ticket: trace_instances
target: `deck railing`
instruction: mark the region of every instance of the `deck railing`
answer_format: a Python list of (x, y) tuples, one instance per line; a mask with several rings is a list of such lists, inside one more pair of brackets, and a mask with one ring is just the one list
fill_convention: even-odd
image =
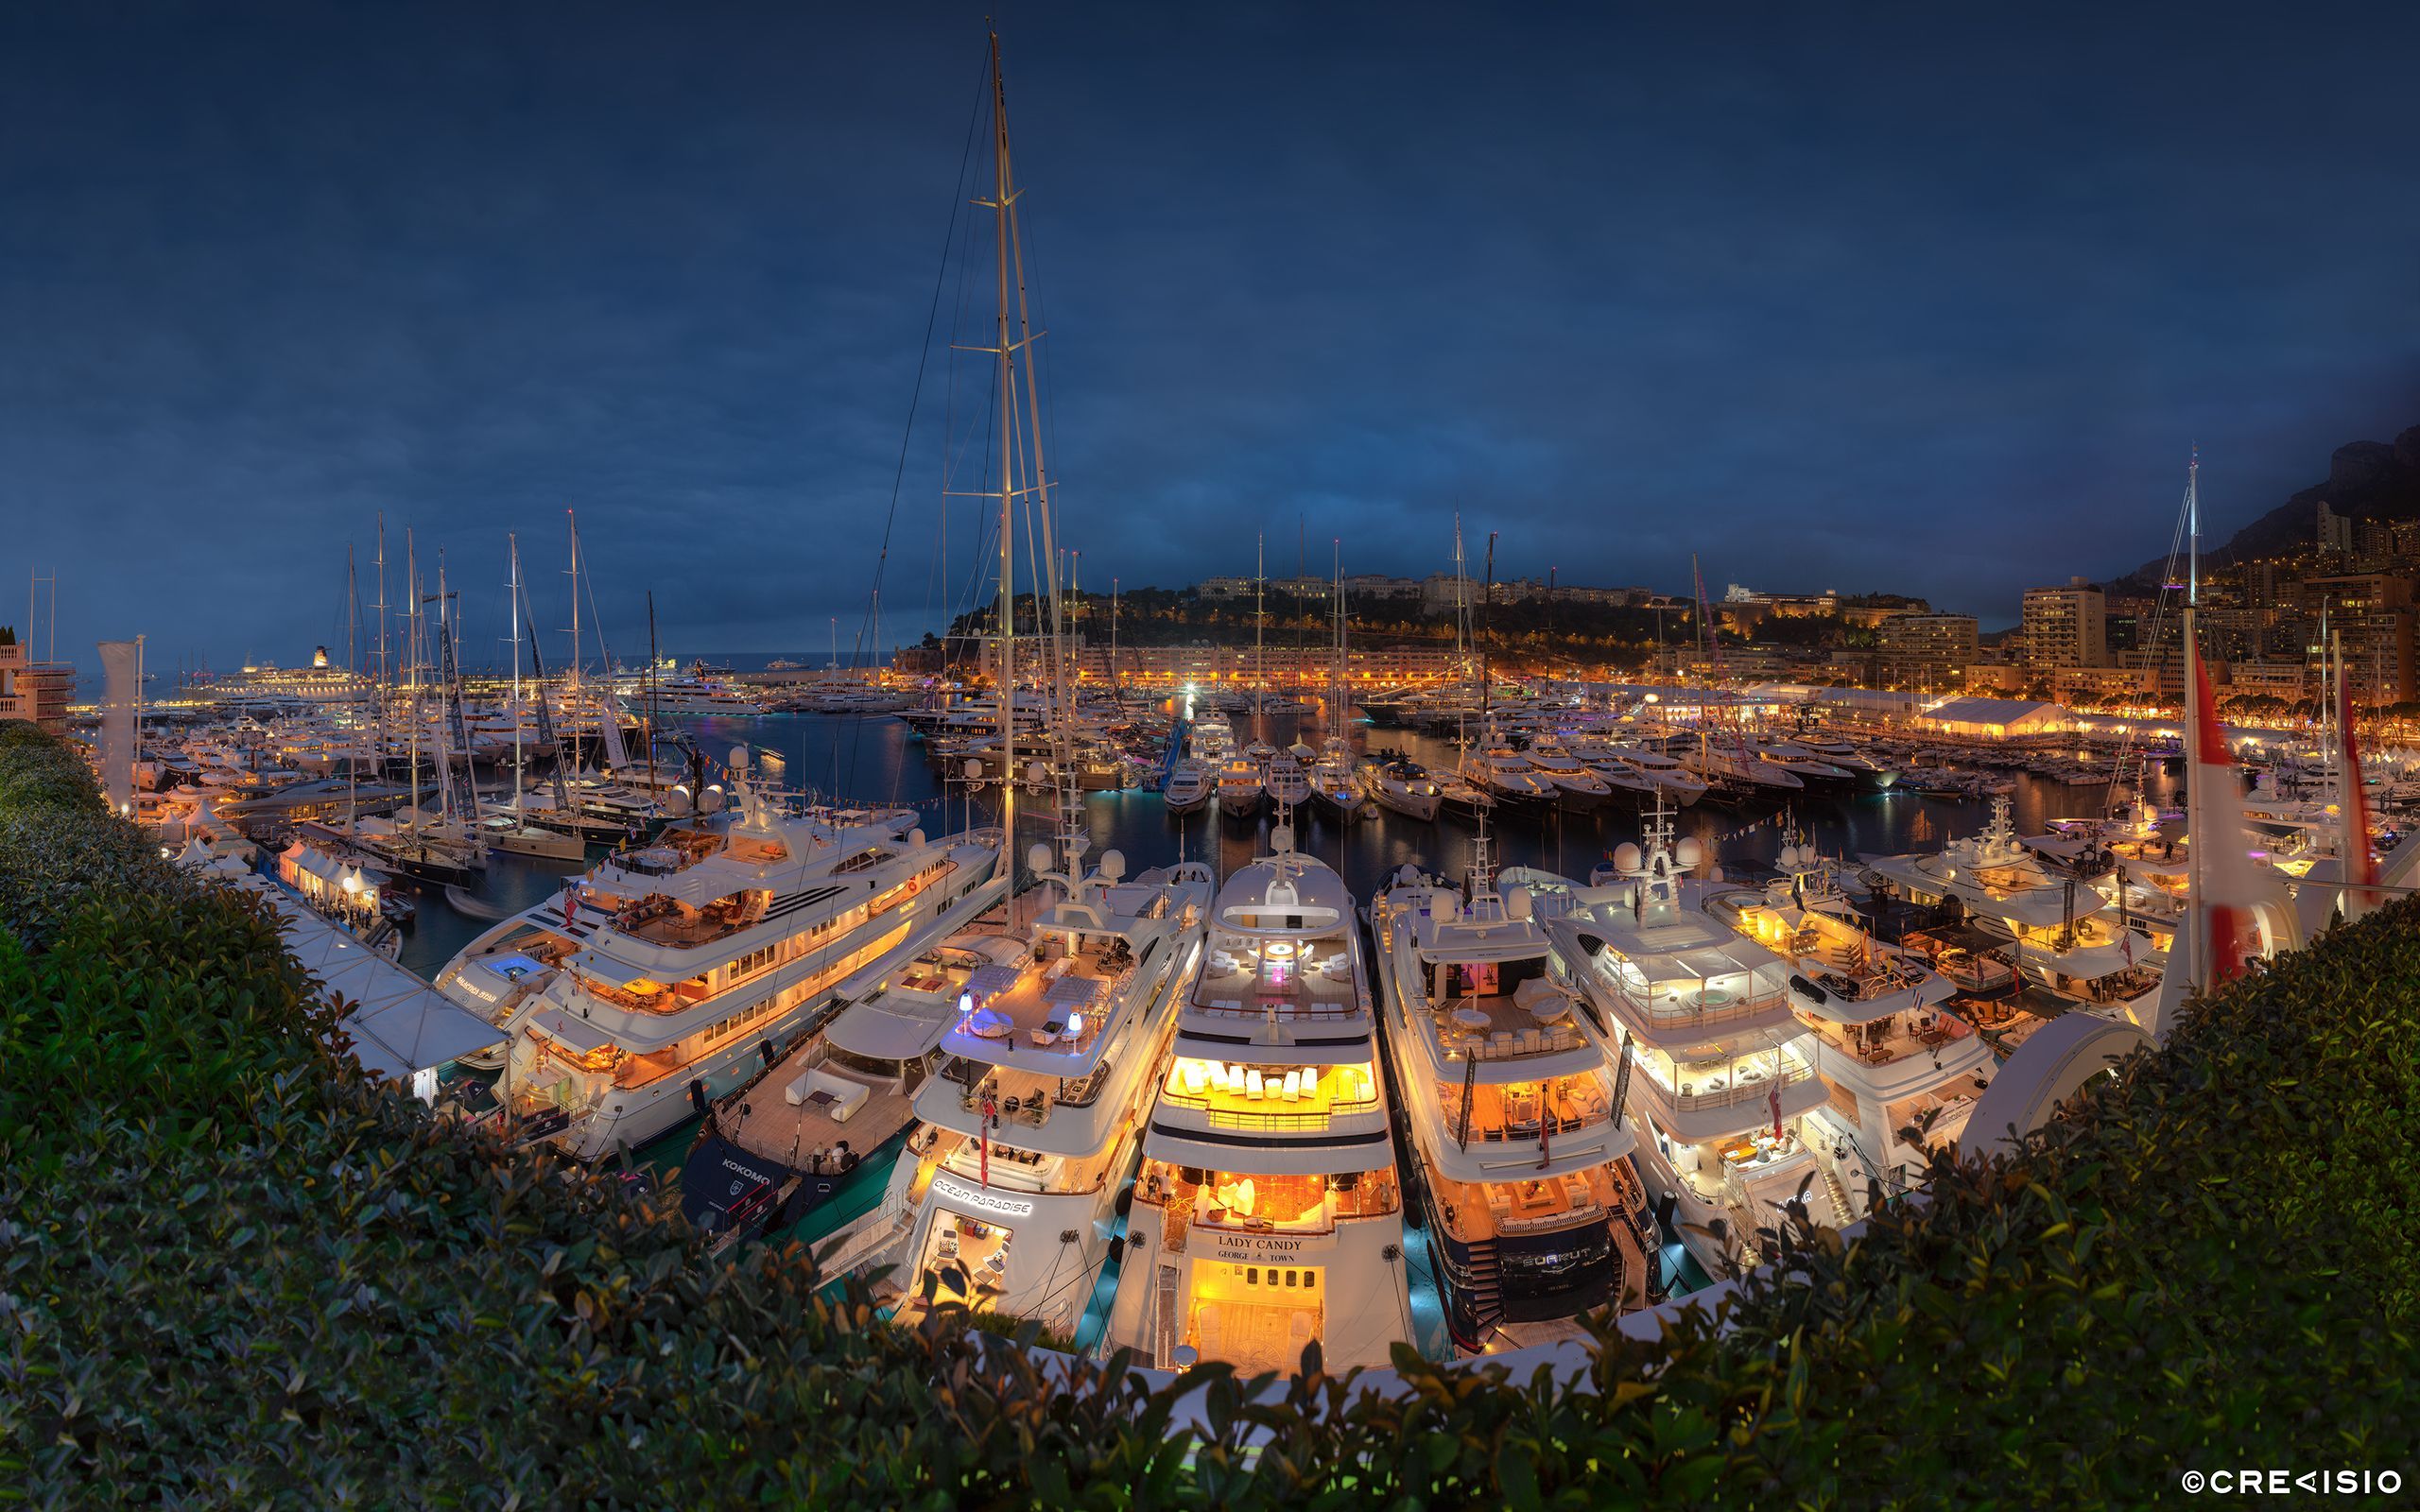
[(1812, 1069), (1801, 1063), (1786, 1067), (1777, 1076), (1772, 1073), (1715, 1091), (1682, 1093), (1651, 1073), (1639, 1079), (1653, 1097), (1679, 1111), (1699, 1111), (1765, 1101), (1777, 1087), (1791, 1087), (1811, 1079)]
[(1215, 1106), (1209, 1095), (1172, 1091), (1163, 1088), (1158, 1100), (1163, 1105), (1203, 1114), (1210, 1127), (1242, 1131), (1319, 1131), (1330, 1127), (1336, 1119), (1377, 1111), (1378, 1102), (1374, 1092), (1370, 1097), (1334, 1101), (1323, 1110), (1273, 1108), (1264, 1111)]

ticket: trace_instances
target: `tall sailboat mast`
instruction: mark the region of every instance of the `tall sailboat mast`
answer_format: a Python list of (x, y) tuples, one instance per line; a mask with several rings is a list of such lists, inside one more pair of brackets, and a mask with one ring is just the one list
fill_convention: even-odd
[[(581, 651), (581, 634), (579, 617), (579, 554), (575, 513), (567, 507), (566, 514), (570, 541), (571, 616), (570, 635), (571, 656), (565, 670), (566, 693), (579, 686)], [(567, 711), (566, 717), (567, 722), (573, 717)], [(605, 670), (610, 677), (611, 667)]]
[(522, 724), (526, 709), (526, 700), (521, 673), (521, 627), (520, 604), (522, 591), (516, 533), (508, 532), (510, 576), (509, 584), (512, 650), (513, 785), (511, 810), (518, 823), (523, 802), (522, 792), (525, 781)]
[(2192, 449), (2188, 468), (2188, 485), (2187, 498), (2188, 524), (2188, 554), (2187, 607), (2198, 607), (2199, 517), (2198, 512), (2198, 443)]
[(416, 560), (416, 545), (412, 530), (406, 527), (407, 625), (407, 695), (406, 707), (412, 827), (418, 829), (421, 815), (420, 757), (421, 713), (419, 697), (422, 642), (422, 605)]
[[(384, 537), (383, 510), (376, 518), (376, 567), (378, 630), (377, 652), (378, 663), (377, 679), (372, 697), (371, 748), (377, 764), (376, 774), (382, 781), (387, 775), (384, 732), (385, 714), (391, 687), (389, 637), (389, 608)], [(348, 825), (348, 834), (354, 827)]]
[(995, 185), (991, 207), (994, 210), (996, 279), (995, 352), (999, 410), (998, 438), (999, 544), (996, 679), (1002, 755), (1002, 870), (1013, 878), (1015, 797), (1017, 774), (1014, 728), (1013, 528), (1014, 366), (1009, 333), (1010, 228), (1011, 209), (1012, 180), (1000, 43), (996, 31), (990, 33), (994, 111), (994, 148)]
[[(359, 608), (357, 577), (354, 548), (349, 541), (347, 552), (347, 673), (358, 677)], [(353, 730), (348, 766), (347, 794), (347, 829), (350, 833), (357, 817), (357, 789), (360, 756), (359, 746), (360, 732), (357, 727)]]
[(1331, 597), (1334, 640), (1329, 686), (1330, 734), (1340, 752), (1348, 747), (1349, 666), (1347, 649), (1347, 627), (1340, 568), (1340, 537), (1332, 540), (1332, 576)]
[[(1016, 456), (1019, 442), (1027, 441), (1033, 463), (1039, 519), (1044, 520), (1041, 558), (1049, 561), (1046, 498), (1043, 490), (1042, 434), (1036, 421), (1028, 440), (1018, 433), (1017, 352), (1025, 348), (1028, 411), (1032, 401), (1032, 357), (1027, 316), (1013, 172), (1001, 48), (997, 31), (989, 33), (994, 112), (994, 193), (986, 205), (994, 211), (996, 300), (994, 350), (998, 401), (998, 456), (999, 527), (997, 691), (1002, 746), (1002, 850), (1004, 870), (1013, 877), (1015, 798), (1018, 776), (1014, 712), (1016, 671), (1014, 649), (1014, 515), (1018, 496)], [(1016, 276), (1016, 336), (1011, 335), (1011, 271)]]

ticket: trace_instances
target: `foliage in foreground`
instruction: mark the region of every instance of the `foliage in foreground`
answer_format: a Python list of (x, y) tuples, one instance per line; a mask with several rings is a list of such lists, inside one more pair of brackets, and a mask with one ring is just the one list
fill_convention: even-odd
[(42, 837), (0, 851), (0, 1499), (39, 1504), (1075, 1506), (2131, 1505), (2169, 1499), (2185, 1468), (2396, 1466), (2413, 1441), (2413, 1131), (2420, 1119), (2420, 903), (2401, 904), (2202, 1007), (2166, 1053), (2133, 1062), (2014, 1163), (1942, 1165), (1930, 1207), (1846, 1246), (1825, 1232), (1794, 1235), (1790, 1282), (1752, 1285), (1720, 1334), (1690, 1316), (1651, 1346), (1608, 1336), (1582, 1389), (1403, 1361), (1409, 1391), (1380, 1400), (1317, 1373), (1269, 1403), (1206, 1366), (1208, 1435), (1170, 1434), (1175, 1399), (1117, 1366), (1077, 1365), (1065, 1388), (947, 1316), (908, 1332), (877, 1322), (863, 1296), (825, 1302), (798, 1250), (713, 1263), (669, 1208), (547, 1156), (514, 1156), (439, 1125), (327, 1048), (337, 1029), (253, 903), (180, 877), (109, 816), (54, 742), (0, 726), (0, 834)]

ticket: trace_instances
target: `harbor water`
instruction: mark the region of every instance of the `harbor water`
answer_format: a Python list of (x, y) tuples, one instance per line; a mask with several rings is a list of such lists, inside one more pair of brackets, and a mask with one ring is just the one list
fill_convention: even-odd
[[(776, 715), (680, 721), (690, 736), (718, 763), (744, 744), (776, 784), (853, 804), (918, 807), (934, 833), (962, 828), (971, 821), (962, 790), (950, 785), (905, 724), (888, 716)], [(1787, 806), (1765, 800), (1742, 806), (1701, 802), (1676, 815), (1677, 833), (1701, 839), (1713, 858), (1733, 873), (1753, 875), (1771, 865), (1792, 826), (1828, 857), (1934, 850), (1949, 840), (1979, 832), (1990, 816), (1985, 801), (1932, 798), (1894, 788), (1877, 792), (1801, 795)], [(1222, 877), (1266, 849), (1270, 814), (1249, 828), (1205, 807), (1189, 816), (1172, 816), (1155, 791), (1087, 794), (1083, 816), (1095, 856), (1112, 847), (1124, 853), (1130, 873), (1184, 859), (1208, 861)], [(1404, 864), (1459, 877), (1467, 866), (1477, 827), (1450, 811), (1426, 823), (1366, 807), (1360, 816), (1342, 824), (1314, 807), (1295, 816), (1298, 848), (1336, 867), (1360, 900)], [(1537, 867), (1582, 881), (1621, 843), (1637, 839), (1640, 816), (1627, 806), (1609, 805), (1593, 813), (1508, 814), (1489, 824), (1496, 864)], [(2052, 820), (2102, 813), (2108, 793), (2100, 784), (2068, 784), (2014, 772), (2014, 818), (2020, 833), (2038, 833)], [(424, 900), (417, 926), (403, 943), (402, 964), (428, 977), (484, 927), (433, 896)], [(580, 868), (497, 855), (480, 890), (492, 903), (517, 911), (556, 895)], [(1409, 731), (1358, 727), (1356, 744), (1392, 747), (1440, 770), (1455, 762), (1451, 744)], [(1317, 716), (1268, 716), (1257, 735), (1281, 747), (1298, 737), (1318, 741)], [(1046, 834), (1047, 804), (1028, 798), (1020, 801), (1020, 850)], [(2165, 807), (2178, 801), (2173, 773), (2154, 764), (2152, 797)], [(986, 823), (996, 808), (987, 799), (977, 801), (971, 822)], [(1251, 739), (1249, 715), (1237, 715), (1238, 739)]]

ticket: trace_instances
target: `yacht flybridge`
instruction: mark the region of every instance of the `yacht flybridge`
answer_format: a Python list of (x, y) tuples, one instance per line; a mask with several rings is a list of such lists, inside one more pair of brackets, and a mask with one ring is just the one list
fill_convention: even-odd
[(1793, 1012), (1788, 960), (1725, 924), (1703, 907), (1705, 885), (1685, 874), (1702, 859), (1697, 841), (1673, 843), (1668, 814), (1659, 808), (1647, 824), (1645, 848), (1627, 843), (1616, 850), (1614, 883), (1575, 891), (1568, 909), (1541, 920), (1566, 981), (1582, 996), (1576, 1021), (1625, 1072), (1628, 1111), (1636, 1122), (1638, 1169), (1658, 1203), (1658, 1228), (1678, 1237), (1716, 1275), (1756, 1256), (1755, 1229), (1774, 1225), (1804, 1186), (1810, 1217), (1835, 1228), (1847, 1222), (1847, 1198), (1812, 1160), (1803, 1120), (1825, 1100), (1825, 1088), (1815, 1073), (1815, 1037)]
[(1237, 869), (1216, 896), (1202, 961), (1179, 1009), (1172, 1056), (1150, 1112), (1121, 1272), (1101, 1349), (1128, 1348), (1163, 1367), (1219, 1358), (1245, 1372), (1298, 1369), (1304, 1345), (1318, 1340), (1329, 1370), (1386, 1364), (1392, 1345), (1413, 1338), (1403, 1248), (1402, 1203), (1354, 900), (1334, 869), (1294, 850), (1290, 825), (1272, 826), (1270, 853)]
[(1488, 869), (1483, 831), (1465, 891), (1405, 867), (1374, 902), (1372, 919), (1391, 1062), (1410, 1133), (1412, 1185), (1436, 1245), (1451, 1332), (1461, 1349), (1480, 1349), (1498, 1330), (1563, 1318), (1602, 1306), (1636, 1307), (1661, 1294), (1644, 1190), (1626, 1160), (1637, 1142), (1615, 1103), (1611, 1063), (1599, 1040), (1582, 1030), (1574, 993), (1556, 980), (1541, 916), (1561, 913), (1572, 901), (1571, 884), (1542, 872), (1512, 870), (1501, 894)]
[(554, 901), (524, 911), (482, 933), (437, 975), (439, 990), (509, 1032), (503, 1092), (529, 1133), (547, 1129), (586, 1160), (647, 1143), (765, 1067), (778, 1047), (808, 1032), (860, 979), (877, 978), (1000, 895), (1000, 847), (995, 831), (928, 839), (913, 813), (780, 808), (747, 778), (745, 748), (734, 749), (731, 808), (666, 830), (652, 845), (608, 857)]
[(1174, 1028), (1177, 1001), (1197, 969), (1214, 881), (1199, 862), (1126, 878), (1123, 858), (1113, 850), (1087, 874), (1081, 837), (1063, 837), (1057, 870), (1048, 846), (1035, 846), (1036, 885), (1019, 897), (1008, 919), (994, 914), (959, 932), (891, 995), (921, 994), (939, 1011), (942, 1070), (917, 1091), (913, 1108), (924, 1128), (892, 1176), (912, 1213), (901, 1273), (913, 1298), (931, 1297), (1039, 1320), (1063, 1337), (1075, 1335), (1118, 1224), (1115, 1204), (1139, 1159), (1144, 1121)]

